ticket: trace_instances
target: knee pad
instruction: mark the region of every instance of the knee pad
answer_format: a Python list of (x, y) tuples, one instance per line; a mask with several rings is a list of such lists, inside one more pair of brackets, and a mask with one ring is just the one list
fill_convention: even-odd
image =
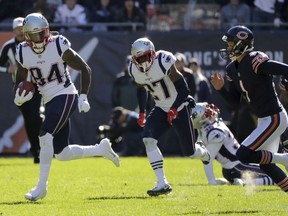
[(39, 140), (41, 142), (39, 143), (41, 148), (49, 147), (53, 147), (53, 136), (51, 134), (47, 133), (45, 135), (41, 136), (39, 136)]
[(152, 138), (143, 138), (143, 142), (145, 146), (147, 152), (150, 152), (156, 149), (157, 147), (157, 143), (158, 141), (156, 139)]

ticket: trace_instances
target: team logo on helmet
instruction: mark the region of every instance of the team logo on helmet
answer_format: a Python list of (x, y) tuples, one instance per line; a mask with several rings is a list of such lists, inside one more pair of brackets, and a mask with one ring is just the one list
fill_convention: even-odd
[(244, 31), (239, 31), (236, 35), (238, 39), (243, 40), (247, 39), (248, 37), (248, 33)]

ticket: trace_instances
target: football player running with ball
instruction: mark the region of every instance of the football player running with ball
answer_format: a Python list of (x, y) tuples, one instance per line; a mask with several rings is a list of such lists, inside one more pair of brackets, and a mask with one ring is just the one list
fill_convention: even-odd
[[(88, 112), (90, 107), (87, 96), (90, 87), (91, 75), (91, 70), (87, 63), (72, 49), (69, 40), (61, 35), (51, 33), (49, 29), (49, 25), (45, 17), (38, 13), (33, 13), (26, 16), (23, 23), (23, 29), (25, 40), (17, 46), (16, 54), (17, 66), (16, 86), (27, 77), (27, 73), (30, 72), (43, 98), (45, 106), (45, 119), (42, 125), (39, 137), (40, 143), (40, 171), (38, 184), (24, 196), (27, 200), (35, 201), (46, 196), (48, 180), (52, 160), (54, 153), (57, 160), (64, 161), (95, 156), (103, 156), (113, 162), (116, 166), (120, 166), (119, 156), (114, 152), (108, 139), (101, 140), (100, 144), (96, 144), (91, 146), (77, 145), (78, 144), (69, 145), (70, 121), (70, 117), (78, 106), (79, 112)], [(81, 73), (81, 88), (80, 95), (78, 98), (78, 92), (74, 84), (71, 80), (67, 65)], [(31, 97), (30, 93), (25, 96), (22, 93), (20, 96), (16, 90), (14, 102), (19, 105), (27, 102)]]
[[(210, 157), (206, 149), (201, 147), (197, 149), (195, 147), (195, 137), (193, 125), (190, 118), (191, 108), (195, 106), (195, 101), (189, 94), (189, 90), (186, 82), (181, 74), (176, 68), (174, 64), (176, 60), (175, 56), (171, 53), (163, 50), (155, 51), (154, 44), (147, 38), (139, 38), (133, 43), (131, 48), (132, 60), (128, 67), (130, 75), (138, 85), (137, 92), (140, 112), (138, 122), (140, 126), (144, 127), (143, 136), (143, 140), (148, 158), (151, 166), (157, 178), (157, 183), (155, 187), (147, 191), (148, 195), (153, 196), (170, 193), (172, 189), (165, 176), (163, 161), (163, 157), (157, 145), (160, 136), (164, 134), (173, 125), (178, 132), (183, 146), (191, 146), (186, 151), (186, 155), (196, 158), (201, 158), (204, 163), (208, 162)], [(155, 106), (151, 111), (146, 120), (146, 110), (145, 110), (148, 92), (153, 96), (155, 102)]]
[(243, 163), (253, 163), (260, 164), (260, 168), (273, 179), (273, 180), (284, 192), (288, 193), (288, 178), (286, 173), (275, 164), (278, 163), (282, 164), (288, 169), (288, 154), (283, 154), (277, 153), (280, 139), (280, 135), (284, 132), (288, 125), (287, 113), (278, 99), (274, 86), (273, 79), (273, 75), (283, 75), (287, 80), (288, 76), (288, 65), (286, 64), (271, 60), (266, 54), (260, 51), (254, 51), (254, 37), (252, 31), (244, 26), (235, 26), (230, 28), (222, 39), (228, 47), (219, 51), (222, 58), (232, 60), (226, 68), (227, 88), (224, 85), (224, 79), (220, 73), (214, 73), (211, 77), (211, 82), (215, 89), (230, 103), (238, 104), (242, 97), (246, 100), (250, 109), (258, 118), (258, 123), (256, 128), (241, 144), (236, 153), (237, 158)]

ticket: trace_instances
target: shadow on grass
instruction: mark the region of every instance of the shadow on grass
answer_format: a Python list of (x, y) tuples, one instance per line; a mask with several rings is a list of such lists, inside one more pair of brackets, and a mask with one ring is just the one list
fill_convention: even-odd
[[(23, 163), (19, 162), (20, 163), (6, 164), (0, 164), (0, 167), (5, 167), (14, 166), (12, 167), (19, 166), (27, 166), (27, 163)], [(35, 164), (30, 163), (33, 165)]]
[[(138, 200), (136, 199), (140, 200), (151, 199), (151, 197), (147, 196), (110, 196), (112, 197), (107, 196), (103, 196), (101, 197), (90, 197), (86, 199), (89, 200), (132, 200), (130, 199), (134, 200), (132, 199)], [(160, 195), (159, 198), (161, 197)]]
[[(265, 188), (261, 188), (261, 186), (257, 187), (256, 185), (255, 191), (260, 192), (271, 192), (278, 191), (281, 190), (277, 187)], [(208, 185), (209, 187), (212, 185), (207, 184), (192, 184), (181, 183), (177, 184), (178, 186), (183, 187), (202, 186), (200, 187), (205, 186), (207, 187)], [(245, 190), (245, 188), (249, 188), (251, 186), (247, 185), (249, 186), (240, 186), (238, 187), (243, 187)], [(231, 186), (237, 186), (235, 185), (230, 185)], [(226, 185), (226, 186), (230, 186), (228, 185)]]
[(268, 192), (281, 191), (280, 189), (276, 187), (277, 188), (268, 188), (270, 189), (266, 188), (264, 189), (260, 188), (256, 191), (261, 192)]
[[(258, 214), (261, 212), (259, 211), (247, 211), (243, 210), (245, 211), (223, 211), (213, 212), (209, 212), (209, 215), (228, 215), (241, 214), (245, 215)], [(180, 213), (175, 215), (202, 215), (203, 213), (204, 212), (195, 211), (195, 212)]]
[(176, 185), (181, 186), (186, 186), (184, 187), (190, 186), (188, 187), (192, 186), (211, 186), (207, 184), (193, 184), (189, 183), (191, 184), (185, 183), (180, 183)]
[(37, 202), (25, 201), (19, 201), (17, 202), (0, 202), (0, 205), (18, 205), (33, 204), (37, 204), (35, 205), (41, 204), (41, 202)]

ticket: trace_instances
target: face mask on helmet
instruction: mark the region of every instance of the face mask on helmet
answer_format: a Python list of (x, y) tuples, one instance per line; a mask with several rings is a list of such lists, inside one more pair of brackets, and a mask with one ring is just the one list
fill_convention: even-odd
[(137, 39), (132, 45), (131, 52), (132, 56), (132, 60), (135, 65), (139, 71), (143, 72), (147, 72), (150, 69), (154, 62), (155, 54), (155, 50), (154, 45), (149, 39), (145, 38), (139, 38), (141, 39)]
[(32, 48), (35, 53), (41, 53), (45, 50), (45, 46), (46, 46), (50, 39), (50, 36), (49, 25), (46, 19), (41, 14), (37, 13), (32, 13), (27, 16), (24, 20), (23, 25), (23, 30), (26, 42)]
[[(227, 44), (227, 48), (223, 49), (220, 50), (220, 56), (224, 59), (228, 59), (235, 60), (241, 55), (246, 52), (251, 51), (254, 49), (254, 38), (253, 34), (251, 30), (244, 26), (234, 26), (228, 30), (226, 34), (222, 37), (222, 41), (226, 43)], [(228, 45), (228, 41), (234, 45), (232, 47)]]
[(192, 119), (193, 125), (195, 129), (200, 129), (206, 125), (207, 124), (209, 124), (215, 122), (218, 117), (220, 110), (213, 104), (209, 104), (205, 102), (203, 103), (197, 103), (195, 107), (192, 110)]

